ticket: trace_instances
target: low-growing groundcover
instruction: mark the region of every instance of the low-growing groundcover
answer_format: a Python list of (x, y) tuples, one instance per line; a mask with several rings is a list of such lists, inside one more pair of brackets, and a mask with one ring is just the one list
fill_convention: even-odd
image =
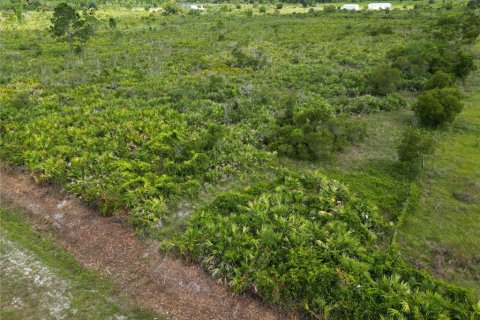
[(289, 310), (298, 309), (317, 319), (376, 319), (381, 318), (400, 319), (474, 319), (480, 315), (480, 304), (475, 305), (474, 297), (470, 292), (435, 279), (426, 273), (406, 266), (393, 245), (386, 254), (379, 248), (377, 239), (392, 227), (381, 218), (375, 208), (369, 207), (349, 192), (345, 186), (320, 174), (300, 174), (283, 170), (272, 182), (266, 182), (251, 186), (239, 191), (225, 193), (192, 217), (185, 233), (178, 237), (175, 243), (186, 257), (196, 260), (214, 276), (224, 280), (236, 291), (250, 291)]

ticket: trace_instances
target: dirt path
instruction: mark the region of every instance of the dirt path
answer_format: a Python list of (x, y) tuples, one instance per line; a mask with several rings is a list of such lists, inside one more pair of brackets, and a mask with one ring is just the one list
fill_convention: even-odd
[(103, 217), (93, 210), (83, 205), (76, 199), (63, 195), (52, 188), (35, 184), (29, 175), (10, 169), (0, 168), (0, 200), (5, 205), (26, 211), (39, 227), (55, 230), (59, 244), (70, 253), (83, 265), (113, 279), (120, 288), (135, 298), (140, 306), (167, 316), (172, 319), (192, 320), (201, 319), (253, 319), (257, 320), (280, 319), (281, 317), (268, 307), (250, 297), (231, 294), (228, 289), (218, 283), (197, 266), (188, 266), (184, 262), (159, 254), (155, 246), (147, 247), (138, 240), (132, 230), (119, 223), (117, 218)]

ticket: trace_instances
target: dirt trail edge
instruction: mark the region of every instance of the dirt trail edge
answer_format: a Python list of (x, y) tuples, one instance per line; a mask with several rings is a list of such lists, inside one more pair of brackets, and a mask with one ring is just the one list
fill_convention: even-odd
[(132, 230), (124, 226), (115, 218), (105, 217), (82, 204), (74, 198), (63, 195), (51, 187), (37, 185), (28, 174), (4, 167), (0, 171), (0, 200), (5, 205), (26, 211), (40, 227), (54, 230), (60, 245), (69, 252), (83, 265), (113, 279), (120, 288), (133, 297), (141, 307), (149, 309), (173, 319), (187, 320), (202, 319), (247, 319), (264, 320), (282, 318), (276, 312), (251, 297), (232, 294), (227, 288), (219, 284), (198, 266), (190, 266), (181, 261), (159, 253), (155, 246), (148, 247), (139, 241)]

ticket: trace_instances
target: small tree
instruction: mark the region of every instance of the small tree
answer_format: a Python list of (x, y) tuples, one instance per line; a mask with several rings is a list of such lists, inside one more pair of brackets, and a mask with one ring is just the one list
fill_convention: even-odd
[(433, 140), (430, 135), (426, 134), (419, 130), (414, 128), (408, 128), (403, 134), (401, 141), (397, 147), (397, 151), (399, 159), (402, 162), (410, 164), (413, 168), (418, 169), (420, 166), (423, 167), (424, 157), (434, 152), (434, 145)]
[(61, 3), (55, 7), (53, 16), (51, 20), (52, 24), (50, 28), (50, 32), (52, 36), (64, 41), (68, 42), (71, 48), (77, 51), (81, 51), (81, 45), (86, 42), (93, 33), (93, 27), (88, 16), (81, 17), (75, 10), (75, 9), (66, 3)]
[(414, 104), (413, 109), (416, 115), (423, 125), (435, 127), (454, 120), (457, 114), (460, 113), (463, 108), (463, 104), (461, 102), (461, 93), (456, 88), (444, 88), (440, 89), (435, 89), (424, 92), (419, 96), (418, 101)]
[(88, 9), (97, 10), (98, 8), (95, 2), (94, 1), (90, 1), (87, 6)]

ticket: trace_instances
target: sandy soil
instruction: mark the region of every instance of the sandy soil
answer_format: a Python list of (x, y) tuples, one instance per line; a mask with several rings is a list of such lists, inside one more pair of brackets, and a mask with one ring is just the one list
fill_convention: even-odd
[[(40, 260), (36, 254), (28, 250), (22, 248), (5, 238), (3, 234), (0, 234), (0, 246), (1, 250), (0, 267), (0, 278), (4, 281), (7, 277), (11, 281), (19, 282), (26, 287), (30, 297), (37, 301), (36, 311), (40, 317), (50, 316), (49, 319), (65, 319), (69, 313), (75, 314), (76, 310), (71, 307), (71, 303), (72, 297), (69, 291), (71, 284), (53, 271)], [(12, 300), (8, 307), (12, 308), (23, 307), (24, 303), (19, 295)], [(5, 301), (2, 301), (2, 308), (6, 306)]]
[(48, 186), (37, 185), (28, 174), (7, 168), (0, 168), (0, 201), (4, 205), (22, 210), (31, 216), (37, 227), (54, 231), (59, 244), (70, 253), (83, 265), (113, 279), (119, 287), (133, 297), (140, 306), (167, 316), (172, 319), (192, 320), (199, 319), (248, 319), (263, 320), (284, 318), (267, 306), (252, 297), (232, 294), (226, 287), (218, 283), (199, 267), (159, 253), (155, 244), (148, 246), (139, 241), (132, 230), (122, 224), (118, 218), (101, 216), (98, 212), (87, 207), (74, 198), (65, 195)]

